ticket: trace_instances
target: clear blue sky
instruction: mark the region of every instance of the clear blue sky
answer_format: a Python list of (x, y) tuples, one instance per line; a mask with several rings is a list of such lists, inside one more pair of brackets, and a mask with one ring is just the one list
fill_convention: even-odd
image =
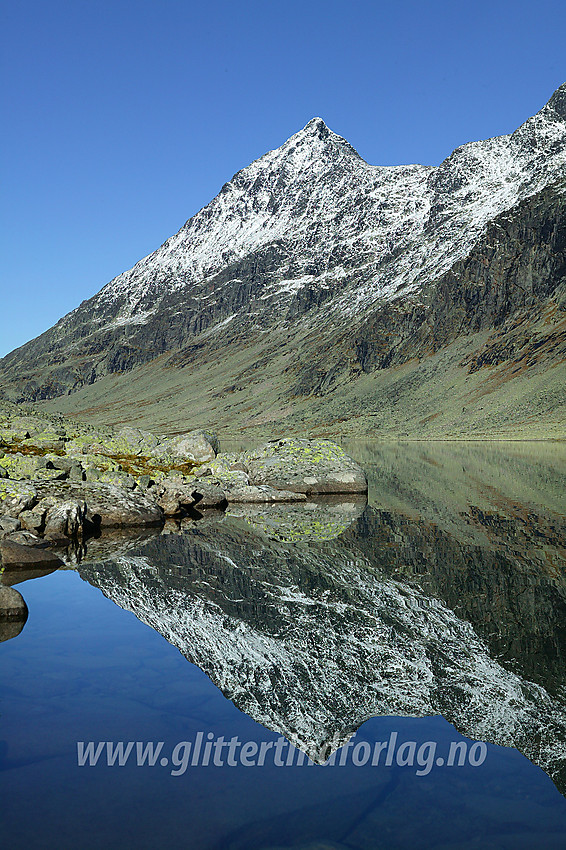
[(318, 114), (373, 164), (438, 163), (460, 143), (510, 132), (541, 107), (566, 77), (566, 5), (565, 0), (445, 2), (338, 2), (331, 0), (308, 2), (152, 0), (42, 0), (5, 3), (2, 24), (3, 105), (2, 276), (0, 307), (0, 356), (35, 336), (162, 242), (215, 195), (233, 173), (282, 142)]

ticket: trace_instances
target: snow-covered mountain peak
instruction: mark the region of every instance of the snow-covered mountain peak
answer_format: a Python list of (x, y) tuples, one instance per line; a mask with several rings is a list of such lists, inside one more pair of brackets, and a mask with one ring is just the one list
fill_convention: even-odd
[(323, 135), (328, 134), (330, 131), (328, 127), (322, 118), (315, 116), (307, 123), (303, 129), (304, 130), (298, 131), (303, 134), (316, 135), (316, 134)]
[(566, 121), (566, 83), (564, 83), (556, 90), (544, 108), (545, 112), (552, 110), (560, 120)]
[[(468, 253), (493, 218), (563, 177), (566, 170), (566, 83), (555, 92), (546, 105), (512, 134), (461, 145), (439, 167), (418, 165), (378, 166), (368, 164), (345, 139), (333, 132), (320, 117), (315, 117), (277, 149), (271, 150), (234, 175), (218, 195), (152, 254), (109, 283), (84, 309), (84, 323), (96, 329), (147, 324), (159, 312), (162, 301), (174, 295), (178, 311), (187, 300), (199, 314), (199, 330), (223, 326), (229, 319), (231, 332), (238, 325), (237, 316), (250, 327), (261, 328), (268, 313), (296, 320), (304, 311), (304, 304), (324, 299), (326, 317), (359, 316), (379, 301), (403, 298), (441, 275)], [(64, 331), (68, 320), (63, 318), (58, 330)]]
[(353, 167), (365, 162), (347, 140), (332, 131), (320, 117), (314, 117), (300, 130), (294, 134), (278, 148), (268, 152), (236, 175), (240, 180), (251, 174), (255, 175), (259, 171), (273, 173), (274, 169), (285, 172), (290, 175), (303, 178), (313, 169), (318, 172), (322, 164), (333, 164), (340, 161), (347, 166), (349, 160), (353, 160)]

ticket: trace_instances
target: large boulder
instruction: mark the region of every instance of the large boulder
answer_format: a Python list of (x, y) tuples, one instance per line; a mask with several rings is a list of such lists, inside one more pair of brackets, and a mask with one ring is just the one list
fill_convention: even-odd
[(64, 450), (65, 442), (62, 436), (59, 428), (57, 432), (47, 430), (39, 434), (33, 434), (26, 442), (32, 446), (43, 451), (50, 451), (55, 452)]
[(199, 479), (194, 482), (192, 494), (195, 502), (195, 507), (199, 510), (202, 508), (224, 508), (228, 503), (226, 491), (216, 482)]
[(23, 434), (32, 435), (39, 434), (51, 430), (55, 430), (55, 433), (60, 436), (64, 429), (54, 429), (52, 424), (48, 419), (44, 419), (39, 416), (30, 414), (28, 415), (20, 415), (12, 416), (9, 423), (10, 428)]
[(0, 423), (0, 441), (7, 444), (18, 443), (26, 439), (30, 436), (27, 428), (11, 427), (10, 423), (6, 424)]
[(323, 494), (366, 493), (368, 488), (367, 478), (363, 469), (337, 445), (327, 440), (318, 439), (314, 440), (290, 438), (267, 442), (255, 450), (243, 454), (242, 459), (247, 469), (250, 485), (267, 485), (278, 490), (286, 490), (310, 495)]
[(0, 516), (0, 536), (4, 536), (15, 532), (20, 530), (21, 526), (21, 522), (19, 519), (7, 516)]
[(90, 451), (94, 454), (103, 454), (111, 456), (127, 457), (140, 456), (150, 456), (160, 443), (159, 438), (149, 432), (130, 427), (123, 427), (110, 436), (97, 438), (94, 434), (90, 442)]
[(113, 485), (93, 485), (81, 489), (87, 505), (87, 518), (96, 525), (102, 528), (113, 528), (145, 526), (159, 526), (163, 524), (164, 514), (161, 507), (141, 493), (128, 491)]
[(4, 454), (0, 459), (0, 467), (5, 473), (7, 478), (15, 480), (21, 480), (33, 478), (38, 468), (39, 461), (37, 456), (24, 455), (20, 453)]
[(46, 536), (53, 537), (75, 537), (81, 533), (86, 519), (87, 506), (85, 501), (81, 499), (71, 499), (66, 501), (57, 503), (48, 509), (45, 521), (44, 532)]
[(218, 440), (216, 436), (202, 430), (197, 430), (163, 440), (153, 453), (155, 457), (167, 461), (198, 464), (202, 464), (214, 460), (218, 451)]
[(25, 620), (27, 617), (27, 605), (19, 592), (10, 587), (0, 585), (0, 620), (8, 620), (12, 619), (19, 620)]

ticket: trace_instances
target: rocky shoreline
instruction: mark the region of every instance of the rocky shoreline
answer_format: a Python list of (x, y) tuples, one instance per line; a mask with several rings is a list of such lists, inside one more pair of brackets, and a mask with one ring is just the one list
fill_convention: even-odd
[(208, 509), (225, 510), (230, 503), (253, 504), (304, 502), (312, 496), (367, 493), (367, 478), (361, 467), (332, 441), (289, 438), (267, 442), (252, 451), (222, 454), (216, 436), (200, 429), (173, 436), (160, 436), (130, 427), (107, 429), (77, 423), (56, 415), (50, 416), (13, 404), (4, 402), (0, 408), (0, 570), (18, 565), (51, 569), (45, 562), (57, 559), (50, 549), (106, 533), (111, 529), (135, 529), (163, 526), (168, 518), (200, 517)]

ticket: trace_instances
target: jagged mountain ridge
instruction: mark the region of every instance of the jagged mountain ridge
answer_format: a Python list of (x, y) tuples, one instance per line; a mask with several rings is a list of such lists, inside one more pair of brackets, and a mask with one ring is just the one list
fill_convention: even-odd
[[(189, 364), (195, 350), (201, 360), (222, 347), (226, 373), (237, 377), (239, 366), (231, 367), (232, 352), (275, 339), (285, 345), (288, 334), (303, 340), (307, 359), (334, 347), (344, 325), (366, 328), (373, 315), (387, 309), (404, 313), (406, 305), (419, 306), (418, 326), (426, 328), (427, 311), (435, 307), (435, 294), (423, 296), (427, 289), (484, 244), (491, 226), (490, 246), (499, 216), (523, 215), (524, 206), (546, 192), (563, 199), (566, 158), (566, 84), (558, 89), (544, 108), (512, 134), (458, 147), (438, 168), (418, 165), (387, 167), (368, 165), (345, 140), (330, 131), (318, 117), (284, 144), (236, 174), (214, 199), (160, 248), (114, 280), (45, 333), (0, 361), (1, 381), (8, 397), (37, 400), (56, 397), (86, 387), (107, 375), (129, 371), (160, 357), (176, 367)], [(321, 388), (295, 363), (291, 382), (282, 382), (283, 395), (307, 395)], [(373, 362), (366, 341), (342, 345), (343, 360), (365, 367)], [(397, 317), (389, 314), (376, 333), (392, 326), (395, 338)], [(389, 367), (388, 350), (373, 358), (379, 368)], [(522, 290), (515, 279), (507, 313), (516, 309), (514, 294)]]

